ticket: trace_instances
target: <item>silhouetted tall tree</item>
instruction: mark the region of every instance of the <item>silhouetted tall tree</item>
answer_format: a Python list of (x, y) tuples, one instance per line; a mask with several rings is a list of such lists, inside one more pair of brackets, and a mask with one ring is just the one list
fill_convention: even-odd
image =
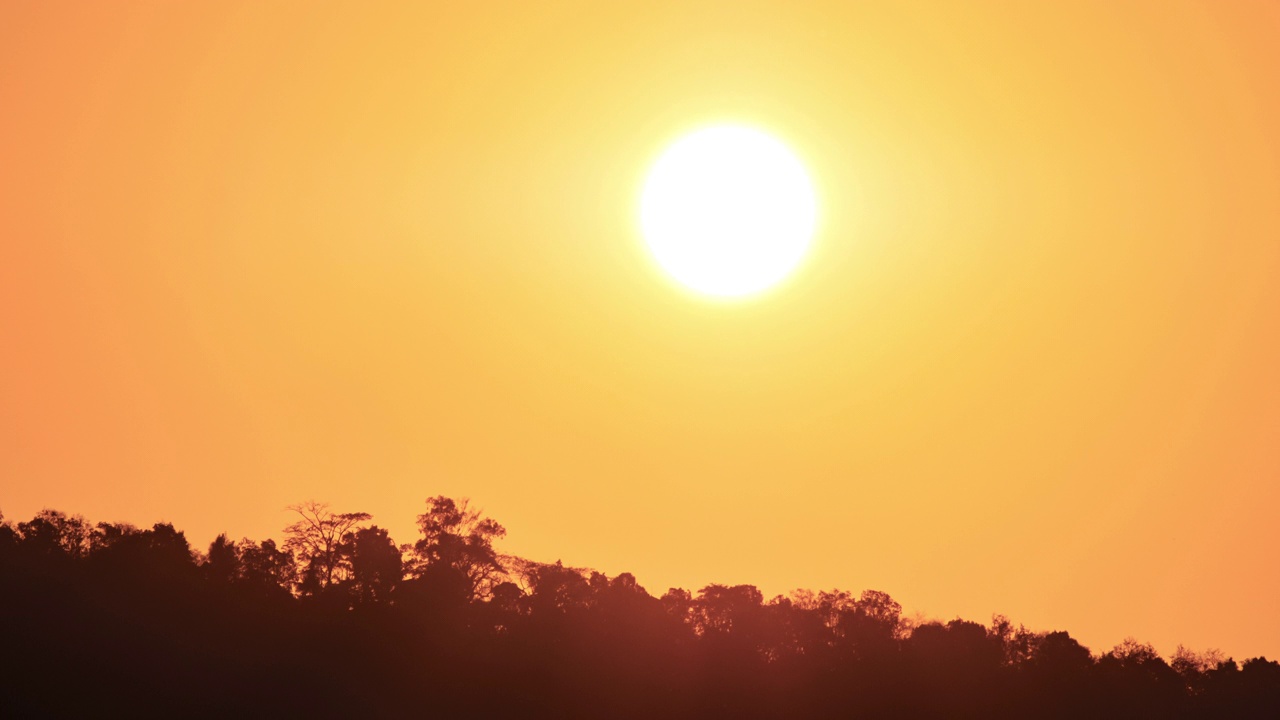
[(422, 537), (413, 545), (410, 572), (416, 579), (445, 593), (469, 602), (485, 597), (497, 582), (503, 579), (504, 569), (493, 546), (495, 540), (505, 536), (506, 530), (496, 521), (486, 517), (465, 499), (457, 501), (441, 495), (427, 500), (427, 511), (417, 517), (417, 521)]
[(285, 528), (286, 540), (285, 549), (293, 553), (298, 562), (303, 564), (303, 593), (310, 594), (329, 588), (349, 569), (349, 563), (345, 562), (342, 547), (346, 536), (372, 517), (365, 512), (343, 513), (333, 513), (327, 503), (308, 501), (288, 508), (298, 515), (299, 519)]
[(344, 555), (349, 558), (351, 566), (351, 581), (356, 602), (364, 605), (387, 602), (403, 576), (401, 553), (387, 531), (372, 525), (347, 534), (341, 548)]

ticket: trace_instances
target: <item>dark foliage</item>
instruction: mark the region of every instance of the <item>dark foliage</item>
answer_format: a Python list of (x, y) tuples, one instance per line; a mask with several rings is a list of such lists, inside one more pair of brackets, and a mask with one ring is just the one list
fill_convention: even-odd
[(204, 554), (191, 549), (183, 533), (164, 523), (145, 529), (87, 521), (48, 510), (17, 526), (0, 521), (0, 717), (129, 716), (200, 717), (642, 718), (1280, 718), (1280, 664), (1261, 657), (1238, 663), (1213, 652), (1196, 654), (1181, 648), (1168, 662), (1147, 645), (1132, 641), (1095, 656), (1064, 632), (1035, 633), (997, 616), (989, 626), (958, 619), (945, 623), (907, 621), (899, 604), (883, 592), (801, 592), (766, 600), (756, 587), (709, 585), (696, 593), (674, 588), (655, 598), (628, 573), (614, 576), (500, 555), (492, 545), (506, 530), (464, 502), (437, 496), (419, 518), (420, 539), (401, 548), (364, 513), (335, 513), (319, 502), (298, 505), (284, 542), (216, 539)]

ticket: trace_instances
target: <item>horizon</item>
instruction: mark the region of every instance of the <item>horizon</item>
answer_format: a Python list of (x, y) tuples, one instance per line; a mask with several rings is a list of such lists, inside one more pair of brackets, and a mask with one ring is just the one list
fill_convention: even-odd
[[(1273, 657), (1261, 652), (1234, 653), (1217, 645), (1197, 646), (1178, 639), (1167, 647), (1132, 633), (1127, 633), (1113, 640), (1104, 639), (1090, 643), (1089, 632), (1056, 626), (1039, 626), (997, 608), (981, 616), (959, 612), (929, 611), (912, 605), (890, 589), (849, 582), (823, 586), (799, 584), (789, 588), (774, 588), (754, 582), (749, 578), (728, 578), (712, 577), (676, 585), (649, 584), (644, 576), (626, 568), (608, 568), (570, 561), (562, 557), (531, 557), (504, 548), (512, 534), (508, 526), (506, 536), (493, 540), (494, 547), (500, 554), (547, 565), (562, 563), (566, 568), (587, 573), (600, 572), (611, 578), (624, 574), (634, 575), (636, 584), (656, 598), (672, 590), (684, 590), (695, 594), (709, 586), (731, 586), (746, 585), (758, 588), (767, 601), (780, 597), (793, 598), (799, 593), (846, 591), (856, 595), (864, 591), (885, 592), (901, 603), (903, 619), (915, 623), (946, 623), (955, 619), (986, 624), (1000, 617), (1036, 633), (1067, 632), (1097, 658), (1130, 641), (1149, 644), (1162, 656), (1171, 657), (1182, 648), (1195, 652), (1221, 652), (1224, 657), (1239, 660), (1256, 657), (1266, 659)], [(337, 507), (322, 500), (310, 499), (282, 509), (287, 522), (279, 531), (259, 537), (235, 534), (224, 531), (216, 533), (206, 541), (192, 536), (179, 524), (163, 519), (147, 522), (85, 517), (89, 524), (126, 522), (144, 531), (156, 524), (170, 524), (187, 538), (193, 552), (205, 555), (209, 546), (222, 535), (232, 542), (273, 540), (282, 546), (288, 525), (298, 519), (296, 505), (314, 501), (327, 505), (332, 512), (364, 512), (358, 508)], [(386, 530), (399, 547), (411, 546), (413, 539), (422, 535), (414, 522), (404, 531), (392, 524), (380, 522), (376, 513), (370, 513), (370, 519), (362, 524)], [(465, 496), (455, 496), (456, 501), (470, 501), (472, 508), (500, 522), (486, 507)], [(4, 521), (15, 525), (24, 519), (4, 514)], [(84, 516), (57, 508), (44, 508), (75, 516)], [(429, 497), (418, 510), (427, 510)], [(1123, 619), (1115, 618), (1115, 624), (1122, 624)]]

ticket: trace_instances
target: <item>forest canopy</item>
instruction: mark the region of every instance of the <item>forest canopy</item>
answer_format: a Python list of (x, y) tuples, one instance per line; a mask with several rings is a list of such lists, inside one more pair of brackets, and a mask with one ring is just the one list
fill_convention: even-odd
[(649, 593), (629, 572), (615, 575), (501, 554), (494, 545), (506, 529), (468, 501), (439, 496), (426, 500), (414, 542), (399, 544), (365, 512), (340, 512), (321, 502), (299, 503), (280, 541), (218, 537), (205, 549), (193, 548), (181, 531), (164, 522), (145, 529), (44, 510), (26, 522), (0, 521), (0, 629), (3, 639), (0, 717), (135, 713), (193, 716), (255, 715), (480, 718), (647, 718), (1112, 717), (1217, 718), (1280, 717), (1280, 663), (1259, 657), (1239, 662), (1216, 651), (1196, 652), (1181, 647), (1167, 659), (1135, 639), (1095, 653), (1063, 631), (1037, 632), (998, 615), (986, 623), (911, 619), (886, 591), (802, 590), (768, 599), (751, 584)]

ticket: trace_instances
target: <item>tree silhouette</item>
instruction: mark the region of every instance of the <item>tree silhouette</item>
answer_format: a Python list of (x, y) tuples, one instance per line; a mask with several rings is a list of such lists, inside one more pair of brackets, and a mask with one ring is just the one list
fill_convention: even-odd
[(387, 602), (403, 577), (402, 559), (400, 551), (384, 529), (373, 526), (347, 534), (340, 549), (349, 560), (351, 567), (351, 581), (356, 602), (365, 605)]
[(231, 542), (225, 534), (220, 534), (211, 544), (201, 567), (202, 572), (212, 585), (232, 589), (237, 593), (261, 600), (281, 600), (292, 598), (292, 591), (297, 578), (297, 569), (292, 554), (288, 551), (278, 549), (274, 540), (267, 540), (257, 543), (246, 538), (238, 542)]
[(91, 531), (84, 518), (77, 516), (68, 516), (60, 512), (46, 509), (41, 511), (29, 521), (18, 524), (17, 531), (23, 540), (22, 546), (26, 552), (49, 556), (63, 556), (73, 558), (80, 558), (88, 551)]
[(505, 529), (495, 521), (484, 516), (480, 510), (471, 507), (467, 499), (456, 501), (441, 495), (427, 500), (428, 511), (418, 516), (417, 521), (422, 537), (413, 545), (410, 572), (421, 584), (469, 603), (483, 598), (504, 578), (505, 570), (492, 543), (506, 534)]
[(298, 520), (285, 528), (286, 540), (285, 549), (293, 553), (299, 562), (304, 564), (302, 585), (306, 594), (315, 594), (328, 588), (349, 568), (342, 553), (342, 546), (346, 536), (372, 517), (367, 513), (333, 513), (327, 503), (308, 501), (288, 508), (299, 516)]
[(204, 554), (193, 551), (183, 533), (165, 522), (143, 529), (45, 510), (17, 525), (0, 518), (0, 717), (141, 716), (334, 716), (478, 718), (1050, 718), (1280, 718), (1280, 664), (1265, 658), (1233, 659), (1181, 647), (1168, 659), (1132, 638), (1097, 656), (1063, 631), (1035, 632), (997, 615), (990, 622), (906, 620), (897, 601), (882, 591), (801, 591), (767, 600), (756, 586), (711, 584), (694, 593), (676, 587), (655, 598), (627, 572), (616, 575), (500, 554), (494, 546), (504, 529), (465, 502), (435, 496), (419, 518), (420, 540), (403, 549), (365, 513), (335, 513), (320, 502), (294, 506), (299, 519), (286, 528), (287, 545), (217, 536)]

